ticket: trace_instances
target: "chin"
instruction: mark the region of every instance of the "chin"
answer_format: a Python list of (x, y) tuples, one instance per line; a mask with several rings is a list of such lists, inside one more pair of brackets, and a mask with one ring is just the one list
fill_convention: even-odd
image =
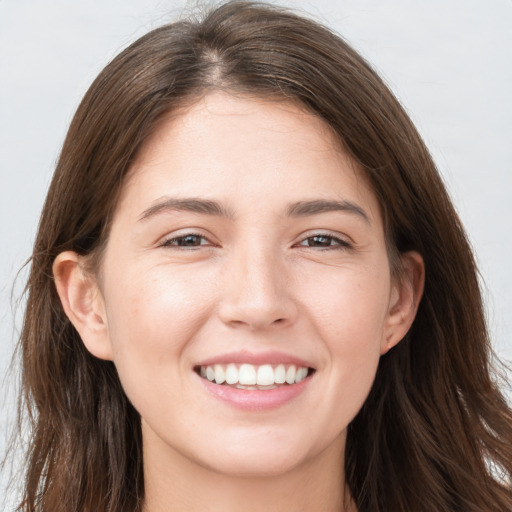
[(295, 456), (277, 456), (270, 457), (265, 455), (257, 457), (248, 456), (248, 454), (233, 454), (228, 457), (222, 457), (222, 460), (216, 460), (211, 464), (207, 464), (206, 468), (217, 473), (231, 478), (235, 477), (247, 479), (278, 477), (291, 472), (296, 468), (300, 466), (303, 460)]
[(253, 435), (248, 439), (227, 439), (222, 445), (212, 446), (207, 461), (203, 450), (201, 465), (216, 472), (230, 477), (255, 478), (274, 477), (288, 473), (300, 466), (314, 455), (312, 448), (299, 440), (292, 442), (290, 438), (284, 439), (280, 436), (272, 437), (268, 431), (256, 439)]

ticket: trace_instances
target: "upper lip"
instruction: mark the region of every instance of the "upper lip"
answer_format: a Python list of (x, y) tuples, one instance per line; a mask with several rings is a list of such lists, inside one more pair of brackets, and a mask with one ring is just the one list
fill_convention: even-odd
[(230, 364), (228, 363), (242, 364), (246, 363), (256, 365), (270, 364), (274, 365), (281, 364), (293, 364), (301, 367), (314, 368), (312, 363), (299, 357), (282, 352), (276, 351), (269, 351), (257, 353), (245, 350), (241, 351), (226, 353), (208, 358), (197, 363), (197, 366), (212, 366), (216, 364)]

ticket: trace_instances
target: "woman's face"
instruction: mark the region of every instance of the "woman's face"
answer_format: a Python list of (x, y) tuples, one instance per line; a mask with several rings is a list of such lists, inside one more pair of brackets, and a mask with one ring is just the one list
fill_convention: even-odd
[(324, 122), (293, 105), (212, 92), (178, 116), (164, 120), (142, 150), (132, 168), (115, 213), (99, 276), (95, 307), (104, 329), (103, 336), (83, 336), (88, 348), (98, 356), (113, 360), (127, 395), (142, 417), (145, 460), (198, 465), (221, 473), (243, 475), (280, 474), (329, 453), (342, 458), (347, 426), (361, 407), (370, 390), (381, 354), (401, 339), (407, 328), (403, 323), (403, 293), (391, 277), (378, 202), (360, 173), (339, 146)]

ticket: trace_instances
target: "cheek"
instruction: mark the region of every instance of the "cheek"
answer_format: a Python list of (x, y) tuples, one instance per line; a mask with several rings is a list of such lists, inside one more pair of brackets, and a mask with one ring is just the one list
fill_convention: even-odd
[(152, 418), (156, 411), (160, 414), (164, 404), (172, 403), (177, 408), (186, 394), (186, 383), (182, 378), (190, 369), (186, 367), (188, 359), (182, 355), (192, 343), (195, 336), (210, 315), (211, 293), (205, 282), (178, 270), (171, 274), (165, 266), (145, 270), (132, 265), (132, 272), (123, 272), (121, 267), (110, 274), (111, 278), (108, 295), (105, 300), (109, 304), (108, 315), (109, 334), (114, 353), (114, 363), (126, 394), (142, 417)]
[[(318, 329), (325, 333), (325, 337), (334, 349), (343, 347), (368, 348), (381, 340), (389, 306), (390, 284), (390, 276), (371, 267), (353, 271), (342, 269), (332, 269), (323, 276), (318, 275), (308, 280), (307, 291), (309, 296), (307, 309), (311, 311)], [(302, 296), (306, 296), (306, 288)], [(364, 354), (364, 349), (359, 351)]]
[[(144, 270), (132, 265), (130, 273), (126, 272), (122, 276), (112, 273), (106, 301), (109, 306), (107, 313), (110, 338), (114, 349), (117, 366), (133, 363), (141, 367), (144, 362), (154, 365), (177, 364), (179, 354), (208, 317), (212, 293), (206, 282), (193, 273), (174, 268), (172, 273), (165, 265)], [(116, 286), (111, 286), (115, 282), (120, 283)]]
[(316, 331), (327, 349), (329, 370), (332, 377), (331, 381), (334, 387), (332, 396), (336, 400), (342, 400), (346, 403), (351, 403), (354, 415), (364, 401), (373, 382), (380, 357), (382, 342), (385, 336), (385, 324), (389, 305), (390, 279), (385, 273), (374, 272), (371, 268), (364, 272), (333, 272), (323, 280), (310, 281), (314, 283), (314, 292), (308, 308)]

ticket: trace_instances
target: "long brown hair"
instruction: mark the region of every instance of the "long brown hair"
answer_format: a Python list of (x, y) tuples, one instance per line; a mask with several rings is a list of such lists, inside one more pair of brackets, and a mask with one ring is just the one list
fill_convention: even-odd
[(27, 289), (28, 302), (20, 341), (23, 360), (23, 407), (28, 408), (32, 432), (23, 501), (18, 510), (50, 512), (139, 512), (144, 498), (140, 418), (124, 394), (113, 363), (94, 358), (86, 349), (63, 311), (53, 283), (52, 264), (59, 252), (72, 250), (99, 260), (109, 232), (109, 224), (126, 174), (137, 152), (163, 116), (213, 88), (299, 102), (329, 123), (348, 152), (364, 172), (382, 206), (390, 261), (395, 263), (399, 252), (415, 249), (423, 256), (426, 268), (425, 290), (414, 325), (404, 340), (381, 359), (376, 379), (367, 401), (349, 427), (345, 462), (348, 485), (360, 512), (391, 511), (512, 511), (512, 414), (494, 380), (489, 360), (491, 355), (475, 264), (466, 236), (426, 147), (402, 107), (367, 63), (338, 36), (317, 23), (270, 5), (247, 2), (229, 2), (205, 14), (201, 19), (180, 21), (154, 30), (128, 47), (103, 70), (86, 94), (70, 126), (40, 220)]

